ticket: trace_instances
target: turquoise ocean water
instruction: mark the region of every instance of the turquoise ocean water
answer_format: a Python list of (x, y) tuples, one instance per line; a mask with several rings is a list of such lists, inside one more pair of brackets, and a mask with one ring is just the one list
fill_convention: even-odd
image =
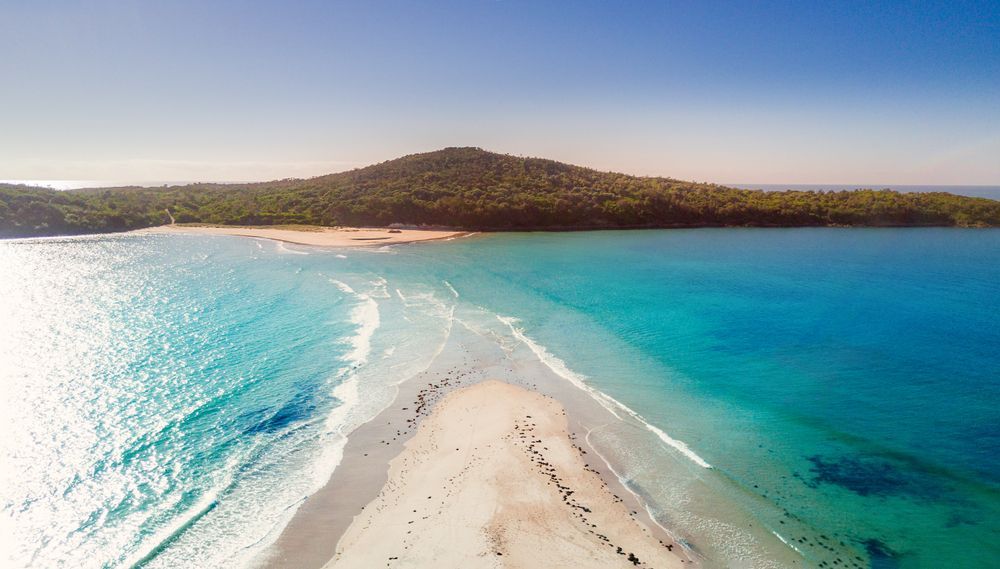
[(243, 238), (136, 235), (0, 242), (0, 371), (7, 430), (2, 440), (3, 547), (15, 567), (239, 566), (249, 564), (277, 535), (303, 499), (322, 485), (339, 461), (345, 434), (391, 402), (396, 385), (428, 367), (458, 323), (479, 331), (484, 341), (523, 345), (556, 372), (615, 398), (654, 427), (625, 441), (609, 428), (603, 442), (620, 477), (647, 501), (655, 517), (690, 541), (709, 566), (777, 566), (766, 559), (741, 557), (739, 525), (748, 519), (801, 553), (801, 566), (991, 567), (1000, 549), (1000, 231), (945, 229), (710, 229), (480, 236), (438, 243), (365, 250), (322, 250)]

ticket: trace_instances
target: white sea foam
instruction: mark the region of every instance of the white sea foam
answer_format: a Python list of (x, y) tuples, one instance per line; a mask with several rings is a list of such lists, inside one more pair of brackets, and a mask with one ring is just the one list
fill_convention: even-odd
[(344, 259), (349, 258), (345, 255), (341, 254), (336, 254), (335, 257), (340, 259)]
[(283, 253), (299, 255), (309, 255), (309, 253), (305, 251), (294, 249), (288, 248), (284, 242), (276, 241), (277, 245), (276, 249)]
[(801, 555), (805, 557), (805, 553), (798, 547), (792, 542), (791, 542), (778, 533), (772, 530), (771, 533), (779, 539), (783, 543)]
[[(376, 354), (373, 350), (372, 340), (382, 321), (381, 310), (392, 312), (394, 297), (387, 294), (388, 282), (380, 276), (370, 281), (371, 288), (361, 292), (336, 279), (328, 279), (340, 290), (351, 295), (357, 303), (350, 312), (350, 320), (357, 327), (348, 342), (352, 349), (344, 356), (345, 364), (337, 372), (336, 376), (339, 381), (331, 393), (341, 402), (324, 419), (327, 437), (322, 444), (322, 453), (311, 462), (309, 473), (312, 487), (308, 494), (323, 486), (343, 460), (343, 454), (350, 432), (364, 422), (375, 417), (394, 400), (395, 396), (384, 401), (384, 406), (374, 407), (362, 386), (362, 378), (368, 373), (366, 363), (372, 358), (399, 357), (396, 346), (388, 346)], [(455, 305), (444, 303), (432, 294), (408, 291), (404, 295), (401, 290), (396, 293), (404, 307), (413, 307), (421, 313), (443, 318), (445, 326), (442, 340), (425, 364), (398, 374), (391, 372), (392, 379), (387, 385), (396, 387), (430, 368), (447, 344), (454, 318)], [(260, 553), (276, 541), (305, 499), (288, 505), (266, 535), (233, 558), (237, 564), (248, 565), (261, 562)], [(383, 307), (374, 297), (382, 295), (387, 299)]]
[[(343, 447), (346, 443), (347, 432), (358, 425), (347, 425), (349, 413), (360, 404), (359, 381), (356, 370), (366, 362), (371, 352), (371, 340), (381, 323), (379, 305), (371, 296), (380, 292), (391, 298), (386, 292), (387, 281), (380, 277), (370, 283), (376, 288), (371, 294), (352, 292), (361, 302), (351, 311), (351, 320), (358, 326), (357, 331), (350, 341), (353, 348), (345, 357), (348, 364), (337, 373), (348, 378), (334, 388), (333, 395), (343, 403), (331, 411), (325, 422), (328, 428), (341, 434), (343, 438), (337, 441), (338, 448), (336, 460), (332, 465), (325, 461), (325, 471), (327, 478), (340, 462)], [(447, 316), (443, 316), (446, 322), (444, 338), (424, 368), (402, 376), (394, 385), (398, 385), (428, 369), (446, 345), (454, 318), (454, 306), (450, 306)], [(384, 349), (383, 356), (390, 357), (396, 352), (396, 345)], [(397, 293), (404, 306), (408, 306), (406, 297), (397, 289)], [(375, 417), (382, 409), (377, 409), (370, 416)]]
[(233, 483), (236, 470), (243, 457), (235, 455), (229, 458), (225, 466), (219, 471), (223, 473), (223, 480), (216, 484), (182, 515), (177, 517), (173, 522), (157, 531), (150, 537), (146, 539), (140, 549), (127, 558), (123, 566), (130, 567), (142, 565), (153, 559), (162, 547), (168, 542), (174, 539), (215, 507), (222, 492)]
[[(337, 431), (344, 425), (346, 416), (357, 404), (360, 400), (359, 389), (359, 383), (356, 377), (352, 377), (336, 385), (331, 393), (342, 403), (334, 408), (327, 417), (325, 424), (330, 428)], [(338, 459), (336, 464), (340, 464)]]
[[(344, 356), (344, 364), (335, 374), (340, 381), (333, 387), (332, 394), (340, 403), (329, 412), (324, 421), (328, 438), (322, 443), (319, 455), (311, 461), (308, 472), (310, 485), (306, 495), (310, 495), (323, 486), (341, 463), (349, 432), (358, 425), (352, 416), (363, 402), (360, 392), (359, 368), (367, 363), (372, 351), (372, 338), (380, 326), (381, 320), (378, 302), (374, 300), (370, 294), (360, 293), (342, 281), (330, 278), (330, 282), (343, 292), (352, 295), (358, 303), (350, 312), (350, 320), (355, 326), (355, 332), (346, 342), (351, 348)], [(288, 505), (273, 523), (265, 535), (251, 545), (236, 553), (231, 560), (233, 565), (244, 566), (260, 564), (260, 552), (265, 551), (276, 541), (303, 502), (304, 498)]]
[(365, 363), (371, 351), (371, 339), (380, 324), (380, 316), (378, 303), (368, 295), (358, 294), (360, 302), (351, 312), (351, 319), (358, 327), (356, 334), (348, 342), (353, 348), (344, 356), (349, 365), (343, 369), (349, 371)]
[[(334, 429), (330, 434), (333, 438), (324, 440), (320, 446), (319, 456), (311, 460), (307, 467), (308, 485), (305, 495), (287, 505), (270, 520), (270, 527), (255, 541), (234, 552), (223, 566), (240, 567), (257, 567), (262, 565), (261, 552), (267, 552), (268, 548), (276, 542), (307, 497), (323, 486), (341, 463), (348, 438), (340, 429)], [(343, 402), (327, 418), (325, 424), (336, 423), (340, 426), (344, 422), (348, 411), (360, 402), (354, 381), (347, 381), (334, 388), (334, 395)]]
[(370, 282), (374, 288), (372, 290), (369, 294), (370, 297), (375, 298), (390, 298), (388, 291), (386, 278), (378, 277)]
[[(325, 422), (327, 426), (336, 430), (342, 425), (347, 414), (359, 402), (358, 387), (358, 380), (354, 372), (367, 361), (372, 349), (371, 344), (372, 338), (381, 324), (381, 319), (378, 303), (369, 294), (359, 293), (346, 283), (337, 279), (331, 278), (328, 280), (344, 293), (352, 295), (359, 303), (351, 309), (349, 319), (356, 326), (355, 333), (346, 342), (351, 348), (344, 356), (345, 365), (336, 372), (336, 376), (347, 378), (334, 387), (333, 394), (342, 404), (332, 410)], [(333, 468), (329, 468), (326, 473), (327, 477)], [(339, 463), (339, 458), (333, 466)]]
[(451, 292), (454, 296), (455, 298), (459, 298), (459, 294), (455, 288), (451, 285), (451, 283), (446, 280), (442, 281)]
[(469, 232), (471, 233), (467, 233), (455, 236), (449, 237), (444, 239), (444, 241), (451, 241), (457, 239), (469, 237), (478, 234), (477, 232)]
[(515, 326), (519, 319), (497, 315), (498, 319), (509, 327), (514, 336), (528, 347), (536, 356), (543, 363), (556, 374), (566, 379), (575, 386), (583, 390), (587, 393), (617, 418), (622, 419), (619, 410), (642, 424), (659, 438), (662, 442), (671, 447), (699, 466), (711, 469), (711, 465), (693, 451), (682, 441), (673, 438), (657, 427), (649, 423), (638, 413), (614, 398), (590, 386), (586, 381), (585, 377), (569, 369), (561, 359), (548, 352), (546, 348), (538, 344), (525, 335), (522, 329)]
[[(338, 289), (353, 296), (357, 302), (350, 312), (350, 320), (355, 326), (354, 334), (347, 340), (349, 351), (343, 356), (344, 364), (335, 374), (341, 380), (333, 387), (332, 394), (340, 403), (329, 412), (324, 421), (328, 438), (323, 442), (318, 456), (311, 460), (307, 470), (308, 480), (307, 494), (311, 494), (328, 481), (331, 474), (341, 463), (350, 430), (357, 426), (352, 416), (363, 402), (360, 392), (359, 368), (367, 363), (372, 351), (372, 339), (380, 325), (381, 320), (378, 303), (368, 294), (359, 293), (342, 281), (329, 279)], [(260, 553), (275, 542), (304, 499), (289, 504), (271, 524), (262, 537), (251, 545), (233, 553), (229, 560), (233, 565), (244, 566), (255, 563)], [(153, 555), (163, 542), (182, 532), (214, 507), (219, 494), (232, 482), (231, 477), (190, 510), (190, 515), (157, 535), (157, 539), (151, 541), (151, 546), (133, 558), (133, 562), (142, 562)], [(223, 470), (230, 473), (237, 471), (233, 465)]]
[(629, 486), (626, 478), (617, 471), (611, 463), (597, 448), (589, 439), (594, 429), (588, 429), (584, 439), (594, 454), (600, 458), (607, 468), (619, 481), (624, 489), (634, 496), (639, 503), (643, 505), (651, 521), (655, 524), (690, 554), (692, 548), (679, 536), (663, 525), (658, 521), (647, 500), (645, 500)]
[(335, 285), (343, 292), (350, 294), (356, 294), (353, 288), (348, 285), (342, 281), (335, 279), (330, 278), (330, 282)]
[[(333, 439), (322, 443), (322, 455), (313, 462), (311, 472), (313, 487), (309, 494), (323, 486), (341, 462), (350, 431), (381, 413), (396, 397), (391, 398), (380, 408), (370, 408), (365, 411), (367, 418), (352, 416), (356, 409), (368, 401), (361, 399), (359, 369), (366, 362), (371, 352), (371, 340), (381, 321), (378, 303), (371, 297), (380, 290), (384, 292), (387, 282), (379, 277), (371, 284), (377, 288), (371, 294), (357, 293), (342, 281), (330, 280), (339, 288), (354, 295), (360, 302), (351, 313), (351, 319), (357, 326), (357, 331), (350, 341), (353, 349), (346, 357), (348, 364), (338, 371), (338, 377), (345, 377), (331, 392), (341, 403), (328, 414), (324, 423)], [(238, 565), (261, 565), (260, 553), (277, 540), (302, 503), (304, 499), (287, 507), (268, 534), (234, 558)], [(443, 340), (425, 366), (408, 374), (401, 375), (399, 379), (391, 384), (398, 390), (398, 385), (428, 369), (447, 344), (453, 318), (454, 307), (450, 308)], [(396, 345), (384, 349), (383, 357), (391, 357), (396, 351)]]

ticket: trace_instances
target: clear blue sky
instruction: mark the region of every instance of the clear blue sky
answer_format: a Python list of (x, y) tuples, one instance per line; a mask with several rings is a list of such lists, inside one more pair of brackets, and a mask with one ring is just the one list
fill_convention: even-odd
[(0, 179), (243, 180), (316, 175), (446, 146), (471, 145), (508, 153), (548, 157), (603, 169), (717, 182), (792, 183), (1000, 184), (1000, 2), (709, 2), (705, 1), (595, 2), (502, 1), (430, 2), (76, 1), (0, 0)]

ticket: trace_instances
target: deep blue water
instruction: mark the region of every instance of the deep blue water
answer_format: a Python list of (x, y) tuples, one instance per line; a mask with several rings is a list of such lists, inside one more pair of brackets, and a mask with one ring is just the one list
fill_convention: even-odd
[[(949, 229), (702, 229), (548, 234), (503, 234), (369, 251), (326, 251), (237, 238), (137, 236), (0, 243), (7, 274), (0, 282), (4, 345), (0, 359), (14, 435), (5, 443), (4, 509), (22, 546), (15, 558), (39, 566), (115, 566), (144, 558), (152, 565), (171, 566), (209, 554), (216, 563), (243, 563), (254, 549), (272, 538), (305, 494), (318, 487), (337, 463), (344, 432), (376, 411), (392, 397), (390, 386), (426, 364), (448, 335), (456, 310), (516, 318), (518, 329), (589, 381), (689, 447), (713, 467), (697, 475), (729, 501), (809, 554), (805, 528), (857, 552), (861, 567), (989, 567), (1000, 551), (1000, 231)], [(655, 437), (613, 457), (665, 518), (683, 524), (677, 490), (664, 481)], [(739, 555), (716, 551), (710, 562), (725, 566)]]

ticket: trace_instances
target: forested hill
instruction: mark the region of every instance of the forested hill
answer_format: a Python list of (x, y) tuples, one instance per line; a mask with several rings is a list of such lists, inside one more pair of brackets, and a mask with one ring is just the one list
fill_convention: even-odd
[(604, 172), (542, 159), (515, 157), (472, 148), (449, 148), (438, 151), (412, 155), (351, 171), (302, 180), (295, 179), (253, 184), (201, 184), (151, 188), (129, 187), (60, 191), (22, 186), (0, 185), (0, 236), (10, 237), (122, 231), (168, 223), (167, 209), (178, 223), (192, 222), (244, 225), (298, 224), (331, 225), (427, 225), (496, 230), (643, 227), (764, 226), (1000, 226), (1000, 201), (939, 193), (903, 194), (886, 190), (863, 190), (839, 192), (764, 192), (674, 180)]

